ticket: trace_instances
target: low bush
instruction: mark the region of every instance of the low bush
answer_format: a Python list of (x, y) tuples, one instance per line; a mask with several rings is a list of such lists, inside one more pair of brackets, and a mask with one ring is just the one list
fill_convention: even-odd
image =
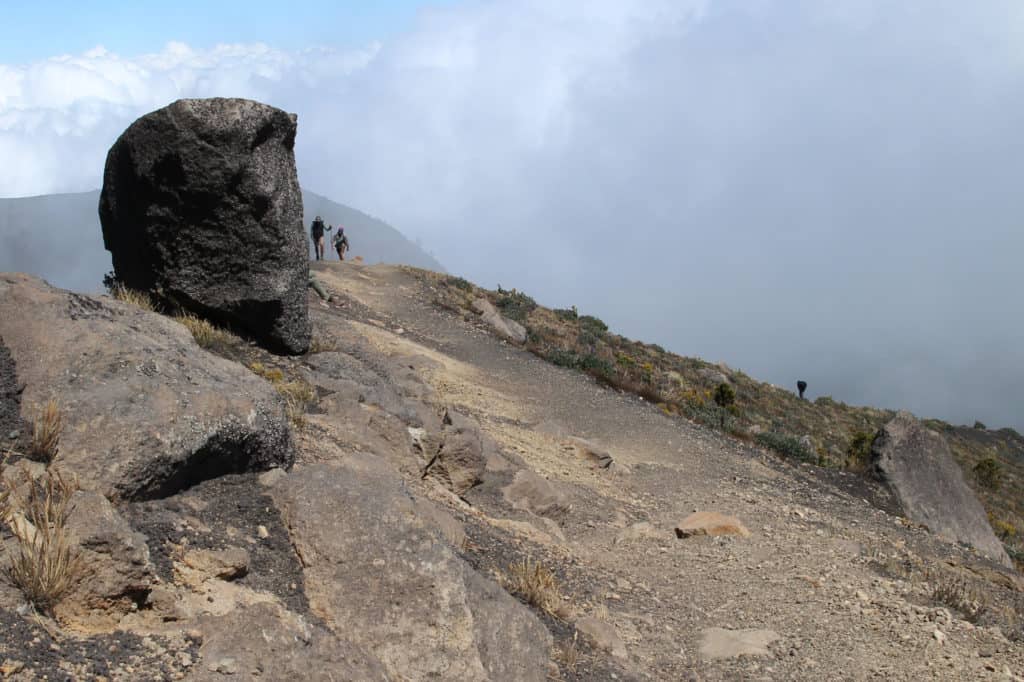
[(970, 623), (977, 624), (988, 611), (988, 601), (981, 592), (959, 577), (941, 577), (933, 591), (932, 598), (935, 603), (955, 609)]
[(855, 431), (846, 450), (846, 468), (855, 471), (862, 472), (867, 470), (871, 460), (871, 451), (872, 445), (877, 434), (873, 435), (867, 432)]
[(473, 285), (467, 280), (461, 277), (449, 276), (444, 282), (450, 286), (451, 286), (467, 292), (472, 292), (474, 289)]
[(786, 457), (804, 462), (815, 463), (818, 459), (817, 455), (802, 444), (799, 439), (789, 435), (775, 432), (761, 432), (755, 438), (756, 443)]
[(564, 321), (574, 321), (578, 319), (578, 312), (575, 306), (568, 309), (554, 309), (553, 312), (558, 318)]
[(986, 457), (978, 462), (973, 469), (974, 474), (979, 485), (987, 490), (996, 491), (1001, 487), (1003, 472), (1001, 463), (995, 457)]
[(120, 301), (137, 307), (146, 311), (155, 312), (157, 308), (151, 296), (146, 292), (130, 289), (120, 283), (114, 283), (109, 291), (112, 297)]
[(502, 289), (499, 284), (495, 304), (506, 317), (525, 324), (529, 315), (537, 306), (536, 301), (524, 293), (519, 292), (514, 289), (510, 291)]
[(607, 333), (608, 327), (603, 321), (596, 317), (589, 315), (584, 315), (579, 317), (579, 321), (582, 330), (589, 332), (594, 335), (599, 337)]

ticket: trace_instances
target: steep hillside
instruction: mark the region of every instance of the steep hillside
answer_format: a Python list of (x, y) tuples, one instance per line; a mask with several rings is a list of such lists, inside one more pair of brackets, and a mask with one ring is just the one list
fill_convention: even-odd
[[(758, 443), (785, 456), (824, 467), (862, 472), (867, 468), (871, 442), (882, 425), (893, 417), (893, 411), (849, 405), (823, 396), (813, 402), (801, 399), (792, 391), (758, 381), (728, 366), (671, 354), (658, 345), (634, 341), (611, 332), (602, 321), (574, 309), (551, 310), (539, 305), (523, 291), (485, 291), (462, 279), (424, 272), (418, 275), (436, 286), (439, 304), (469, 314), (474, 299), (483, 294), (505, 315), (524, 324), (528, 332), (527, 349), (555, 365), (576, 369), (593, 376), (599, 383), (641, 396), (659, 406), (666, 414), (679, 416), (724, 431), (741, 440)], [(926, 420), (928, 426), (946, 437), (967, 481), (986, 507), (994, 530), (1004, 542), (1011, 556), (1024, 568), (1024, 450), (1024, 438), (1012, 429), (989, 430), (980, 424), (973, 427), (951, 425), (939, 420)], [(715, 389), (724, 382), (735, 392), (734, 404), (722, 409), (714, 402)]]
[[(103, 274), (111, 269), (109, 253), (104, 249), (98, 214), (99, 190), (89, 192), (0, 199), (0, 271), (20, 271), (38, 275), (58, 286), (77, 291), (99, 291)], [(350, 235), (353, 256), (362, 256), (365, 262), (406, 264), (436, 270), (444, 270), (435, 258), (385, 222), (311, 192), (303, 191), (304, 230), (318, 213), (333, 224), (342, 223)]]

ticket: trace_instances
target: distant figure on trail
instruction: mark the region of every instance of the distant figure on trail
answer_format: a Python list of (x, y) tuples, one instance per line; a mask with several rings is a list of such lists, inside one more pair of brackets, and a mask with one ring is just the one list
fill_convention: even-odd
[(322, 217), (318, 215), (313, 221), (311, 227), (311, 236), (314, 243), (315, 252), (316, 256), (316, 260), (323, 260), (324, 256), (324, 242), (325, 226)]
[(344, 228), (339, 225), (333, 241), (334, 247), (338, 254), (339, 260), (344, 261), (344, 254), (349, 248), (349, 243), (345, 234), (344, 233)]
[(802, 400), (804, 397), (804, 393), (807, 387), (807, 383), (802, 380), (798, 380), (797, 387), (799, 392), (799, 396)]

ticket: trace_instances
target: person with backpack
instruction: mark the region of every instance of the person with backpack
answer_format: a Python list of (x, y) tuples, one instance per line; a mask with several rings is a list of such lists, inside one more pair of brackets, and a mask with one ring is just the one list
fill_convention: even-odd
[(334, 246), (339, 256), (339, 260), (344, 261), (344, 254), (349, 248), (349, 243), (347, 237), (344, 233), (344, 228), (339, 225), (333, 241)]
[(311, 225), (311, 234), (314, 245), (316, 260), (323, 260), (324, 256), (324, 241), (325, 227), (324, 222), (321, 216), (317, 215)]

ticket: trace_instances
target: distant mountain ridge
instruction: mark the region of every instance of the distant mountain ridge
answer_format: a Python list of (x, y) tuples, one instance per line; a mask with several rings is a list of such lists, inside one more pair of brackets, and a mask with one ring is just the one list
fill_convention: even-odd
[[(111, 269), (110, 254), (104, 249), (98, 213), (99, 189), (87, 192), (47, 195), (19, 198), (0, 198), (0, 271), (20, 271), (40, 276), (58, 287), (88, 292), (101, 290), (102, 275)], [(385, 263), (406, 264), (437, 271), (445, 271), (437, 259), (386, 222), (312, 192), (303, 190), (303, 228), (308, 234), (309, 225), (315, 215), (320, 215), (330, 224), (344, 226), (352, 247), (351, 256), (362, 256), (366, 263)]]

